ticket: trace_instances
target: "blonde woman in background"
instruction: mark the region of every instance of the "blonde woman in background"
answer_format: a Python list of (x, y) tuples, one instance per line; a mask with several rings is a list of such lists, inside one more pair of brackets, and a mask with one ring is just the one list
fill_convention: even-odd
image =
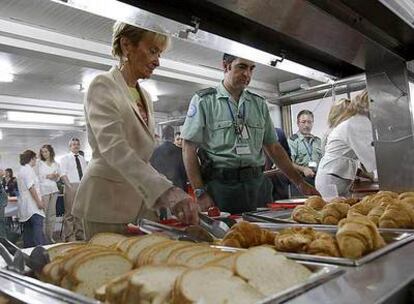
[(56, 183), (60, 177), (60, 171), (59, 164), (54, 160), (55, 154), (54, 150), (52, 146), (48, 144), (41, 146), (40, 153), (40, 160), (38, 163), (37, 170), (40, 182), (40, 190), (45, 208), (45, 223), (44, 227), (45, 235), (50, 243), (54, 243), (53, 235), (56, 218), (56, 203), (58, 195), (58, 189)]
[(157, 219), (156, 210), (162, 207), (168, 207), (184, 223), (198, 223), (198, 215), (196, 206), (187, 194), (156, 171), (149, 163), (156, 143), (154, 131), (155, 123), (152, 101), (149, 96), (138, 83), (139, 79), (149, 78), (158, 66), (161, 53), (165, 50), (169, 43), (167, 36), (118, 22), (114, 25), (112, 49), (113, 55), (119, 58), (119, 66), (113, 68), (108, 72), (97, 76), (90, 85), (85, 100), (85, 113), (89, 144), (92, 149), (92, 159), (87, 172), (82, 180), (74, 203), (73, 214), (83, 220), (87, 240), (99, 232), (125, 232), (127, 224), (136, 222), (140, 218)]
[(342, 113), (335, 120), (336, 125), (328, 136), (324, 155), (321, 159), (315, 181), (316, 188), (321, 193), (322, 197), (328, 197), (332, 196), (332, 187), (336, 188), (337, 195), (345, 197), (349, 195), (350, 188), (356, 176), (359, 165), (361, 162), (370, 173), (376, 169), (376, 162), (373, 144), (372, 126), (369, 117), (369, 99), (366, 91), (365, 91), (353, 99)]
[(334, 102), (334, 103), (330, 109), (328, 116), (328, 128), (327, 132), (323, 135), (321, 145), (322, 155), (324, 155), (325, 151), (325, 147), (327, 143), (327, 139), (329, 135), (332, 131), (339, 123), (339, 119), (344, 112), (345, 112), (351, 101), (350, 100), (346, 98), (342, 98)]

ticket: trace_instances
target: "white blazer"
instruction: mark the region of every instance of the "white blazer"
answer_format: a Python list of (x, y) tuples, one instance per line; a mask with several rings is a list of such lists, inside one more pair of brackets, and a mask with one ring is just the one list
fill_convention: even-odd
[(92, 159), (79, 187), (72, 212), (76, 216), (88, 221), (107, 223), (125, 223), (134, 222), (138, 218), (145, 217), (154, 219), (155, 215), (153, 210), (156, 200), (168, 189), (172, 187), (172, 183), (159, 173), (148, 163), (155, 147), (153, 106), (148, 94), (141, 89), (142, 102), (146, 106), (148, 114), (148, 127), (141, 116), (135, 100), (131, 97), (126, 83), (118, 68), (113, 67), (110, 71), (97, 76), (90, 85), (85, 101), (85, 112), (88, 140), (92, 150)]

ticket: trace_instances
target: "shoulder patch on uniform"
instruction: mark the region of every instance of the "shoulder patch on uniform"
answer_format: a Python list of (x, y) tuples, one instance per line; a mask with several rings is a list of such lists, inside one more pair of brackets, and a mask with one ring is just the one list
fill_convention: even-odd
[(297, 134), (293, 134), (290, 138), (290, 140), (294, 141), (295, 140), (299, 137), (298, 136)]
[(262, 99), (266, 99), (264, 97), (260, 95), (255, 93), (248, 90), (245, 91), (251, 95), (256, 96), (254, 97), (258, 97)]
[(187, 113), (187, 117), (191, 118), (194, 117), (197, 112), (197, 108), (196, 105), (195, 105), (192, 103), (190, 103)]
[(216, 94), (217, 92), (218, 91), (214, 88), (205, 88), (207, 89), (200, 90), (195, 93), (200, 97), (202, 97), (206, 95)]

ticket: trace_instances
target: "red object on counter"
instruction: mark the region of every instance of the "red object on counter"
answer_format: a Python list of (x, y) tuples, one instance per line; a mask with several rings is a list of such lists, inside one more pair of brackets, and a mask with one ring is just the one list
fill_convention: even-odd
[(291, 203), (270, 203), (266, 205), (273, 210), (284, 209), (293, 209), (297, 206), (303, 204)]
[(220, 216), (221, 212), (219, 208), (215, 206), (211, 206), (213, 207), (208, 208), (207, 215), (210, 217), (216, 217)]

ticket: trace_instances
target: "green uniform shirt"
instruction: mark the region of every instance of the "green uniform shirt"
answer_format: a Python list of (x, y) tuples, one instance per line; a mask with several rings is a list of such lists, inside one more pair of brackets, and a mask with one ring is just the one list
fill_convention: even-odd
[[(238, 103), (234, 102), (230, 94), (225, 88), (222, 83), (216, 89), (212, 88), (202, 90), (196, 93), (191, 100), (181, 135), (186, 140), (196, 143), (206, 150), (207, 154), (213, 160), (213, 167), (218, 168), (226, 168), (255, 167), (264, 165), (264, 161), (263, 144), (269, 144), (276, 143), (277, 139), (267, 106), (264, 98), (247, 90), (243, 91)], [(234, 118), (241, 124), (243, 115), (245, 112), (244, 122), (248, 132), (248, 139), (237, 136), (232, 117), (229, 108), (229, 104), (232, 110)], [(238, 155), (235, 148), (237, 143), (248, 145), (250, 149), (251, 153), (247, 155)]]
[(304, 135), (299, 132), (291, 136), (288, 140), (289, 145), (291, 152), (291, 157), (292, 161), (298, 165), (308, 167), (309, 162), (316, 162), (318, 165), (322, 156), (321, 145), (321, 139), (316, 136), (312, 136), (308, 143), (304, 136)]

